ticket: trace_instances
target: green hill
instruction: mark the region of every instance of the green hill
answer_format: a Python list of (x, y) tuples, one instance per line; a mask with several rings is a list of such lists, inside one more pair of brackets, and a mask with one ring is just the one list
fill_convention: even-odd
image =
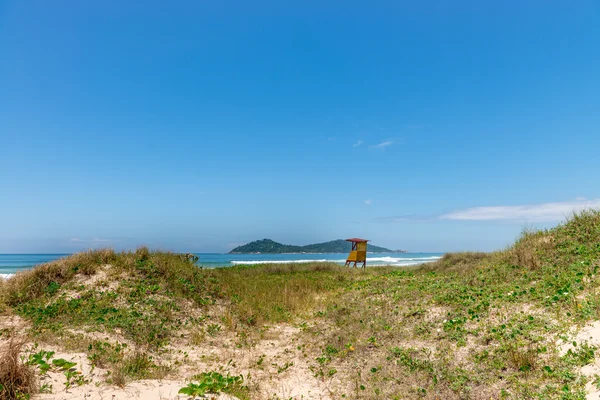
[[(352, 244), (342, 239), (321, 243), (307, 245), (305, 246), (287, 245), (276, 242), (270, 239), (262, 239), (239, 246), (230, 251), (229, 254), (238, 254), (261, 253), (274, 254), (297, 253), (349, 253)], [(377, 253), (389, 253), (395, 251), (382, 247), (369, 245), (367, 251)]]

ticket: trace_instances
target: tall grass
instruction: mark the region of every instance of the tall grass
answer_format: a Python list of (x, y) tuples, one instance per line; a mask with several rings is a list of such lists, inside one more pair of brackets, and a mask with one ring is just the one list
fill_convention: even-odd
[(420, 270), (425, 271), (438, 271), (455, 272), (464, 270), (468, 270), (485, 261), (490, 259), (490, 254), (481, 252), (460, 252), (456, 253), (446, 253), (440, 259), (430, 263), (425, 264), (419, 267)]
[(298, 316), (303, 315), (325, 304), (326, 299), (338, 289), (346, 286), (357, 280), (384, 270), (372, 269), (367, 273), (342, 267), (334, 263), (309, 263), (307, 264), (270, 264), (246, 267), (225, 268), (211, 271), (211, 275), (219, 281), (224, 295), (230, 302), (231, 312), (237, 316), (241, 322), (251, 325), (261, 325), (266, 322), (288, 322)]
[(16, 341), (11, 339), (7, 344), (0, 355), (0, 400), (12, 400), (27, 399), (36, 392), (37, 386), (37, 379), (33, 367), (24, 364), (20, 356), (22, 342)]
[(41, 296), (53, 282), (59, 285), (71, 280), (76, 274), (93, 275), (100, 266), (114, 262), (116, 259), (116, 253), (111, 249), (104, 249), (100, 250), (92, 250), (75, 254), (53, 261), (38, 266), (30, 270), (19, 272), (13, 277), (5, 282), (2, 289), (4, 300), (7, 304), (13, 306)]

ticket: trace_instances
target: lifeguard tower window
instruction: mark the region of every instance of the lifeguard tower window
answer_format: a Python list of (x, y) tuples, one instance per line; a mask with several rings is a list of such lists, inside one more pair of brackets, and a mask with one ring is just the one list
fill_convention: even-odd
[(365, 239), (355, 238), (345, 240), (352, 243), (351, 251), (346, 261), (345, 266), (350, 266), (353, 262), (353, 266), (356, 267), (358, 263), (362, 263), (362, 268), (366, 268), (367, 242), (369, 241)]

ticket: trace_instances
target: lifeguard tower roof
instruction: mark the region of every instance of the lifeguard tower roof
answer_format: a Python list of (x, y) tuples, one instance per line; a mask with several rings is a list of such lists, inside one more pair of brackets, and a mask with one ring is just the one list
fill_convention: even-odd
[(363, 242), (367, 242), (370, 240), (358, 238), (350, 238), (345, 240), (349, 242), (359, 243)]

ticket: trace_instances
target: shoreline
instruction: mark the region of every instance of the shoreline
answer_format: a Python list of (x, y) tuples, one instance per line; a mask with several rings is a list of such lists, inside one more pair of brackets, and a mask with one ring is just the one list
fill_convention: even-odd
[[(331, 262), (341, 264), (345, 262), (347, 254), (343, 253), (293, 253), (271, 254), (236, 254), (214, 253), (189, 253), (199, 256), (197, 266), (205, 268), (221, 268), (234, 267), (238, 265), (252, 265), (286, 263), (298, 264), (316, 262)], [(60, 254), (42, 254), (18, 255), (21, 259), (15, 259), (16, 255), (0, 256), (0, 276), (6, 278), (20, 271), (25, 271), (47, 262), (67, 257), (70, 255)], [(414, 265), (423, 262), (430, 262), (444, 256), (440, 253), (408, 253), (404, 254), (394, 253), (368, 253), (368, 261), (373, 266), (391, 265), (400, 266)], [(25, 264), (28, 258), (32, 258), (31, 263)]]

